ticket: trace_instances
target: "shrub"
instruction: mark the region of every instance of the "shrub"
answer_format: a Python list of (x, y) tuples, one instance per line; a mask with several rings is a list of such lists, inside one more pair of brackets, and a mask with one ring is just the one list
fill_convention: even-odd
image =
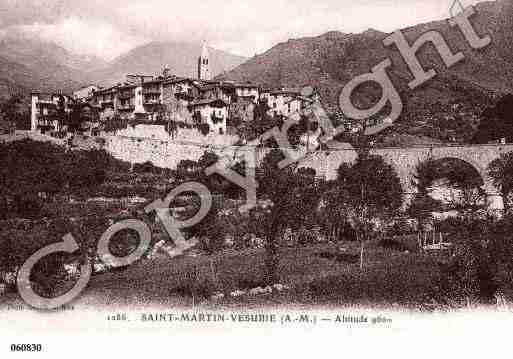
[(100, 137), (96, 137), (94, 140), (95, 142), (101, 146), (105, 146), (106, 142), (106, 140), (105, 139)]
[[(37, 224), (30, 228), (5, 229), (0, 232), (0, 248), (2, 248), (0, 255), (0, 270), (7, 272), (14, 272), (24, 264), (27, 259), (37, 251), (46, 246), (62, 241), (62, 236), (70, 232), (77, 235), (77, 227), (67, 220), (61, 220), (48, 223), (43, 223)], [(31, 281), (33, 282), (35, 290), (41, 295), (47, 297), (54, 297), (58, 294), (63, 293), (63, 288), (65, 284), (67, 274), (63, 264), (75, 261), (80, 255), (80, 250), (73, 254), (57, 253), (46, 256), (35, 265), (31, 273)], [(79, 243), (84, 254), (87, 244), (82, 240), (82, 236), (74, 236)], [(96, 233), (90, 233), (92, 229), (88, 227), (88, 235), (96, 239)], [(88, 245), (94, 246), (95, 242)]]
[(152, 162), (148, 161), (140, 164), (135, 164), (133, 167), (133, 171), (137, 173), (143, 174), (150, 173), (159, 173), (161, 172), (160, 168), (156, 167)]
[(318, 239), (317, 235), (318, 233), (311, 230), (309, 230), (305, 228), (301, 228), (297, 234), (297, 240), (299, 245), (310, 245), (316, 242)]
[(179, 285), (172, 289), (172, 292), (182, 296), (190, 297), (203, 298), (209, 298), (213, 295), (217, 288), (215, 284), (208, 278), (202, 277), (198, 272), (197, 267), (192, 270), (188, 270), (185, 274), (181, 279)]
[(0, 186), (0, 198), (10, 203), (14, 203), (14, 207), (10, 209), (8, 216), (27, 216), (31, 218), (42, 215), (38, 197), (41, 192), (49, 198), (74, 195), (87, 196), (96, 191), (98, 187), (105, 181), (108, 170), (125, 167), (124, 163), (115, 159), (103, 150), (75, 151), (67, 152), (62, 148), (52, 144), (28, 140), (24, 140), (0, 145), (0, 177), (4, 178)]
[(402, 251), (400, 252), (408, 251), (412, 250), (411, 246), (409, 246), (404, 242), (391, 237), (384, 237), (386, 238), (380, 240), (379, 245), (384, 248), (396, 251)]
[(494, 278), (497, 268), (497, 264), (485, 247), (477, 241), (471, 239), (466, 242), (459, 245), (456, 249), (454, 256), (448, 263), (441, 265), (441, 273), (442, 273), (440, 285), (442, 292), (448, 300), (455, 301), (460, 303), (473, 302), (492, 303), (500, 284), (496, 282)]
[(457, 227), (459, 231), (453, 234), (451, 240), (454, 244), (453, 254), (449, 262), (441, 265), (442, 276), (440, 282), (441, 289), (448, 300), (463, 302), (476, 302), (489, 303), (493, 302), (498, 291), (511, 293), (511, 284), (513, 280), (513, 268), (512, 264), (513, 254), (513, 245), (510, 235), (513, 230), (510, 219), (506, 218), (496, 223), (485, 220), (475, 219), (461, 219), (461, 225)]
[(338, 262), (353, 264), (358, 263), (359, 259), (359, 256), (355, 254), (344, 253), (340, 253), (325, 251), (318, 254), (319, 257), (330, 260), (334, 260)]
[(392, 262), (383, 263), (363, 272), (355, 269), (343, 273), (312, 280), (307, 286), (307, 294), (316, 298), (316, 302), (328, 301), (332, 302), (335, 300), (339, 303), (370, 303), (374, 305), (385, 304), (398, 304), (410, 307), (417, 307), (426, 303), (431, 303), (438, 295), (438, 288), (439, 272), (435, 262), (430, 258), (425, 258), (417, 256), (399, 257)]
[(37, 196), (29, 193), (24, 195), (20, 194), (15, 196), (12, 205), (10, 206), (11, 214), (22, 218), (33, 219), (38, 217), (43, 207), (42, 200)]

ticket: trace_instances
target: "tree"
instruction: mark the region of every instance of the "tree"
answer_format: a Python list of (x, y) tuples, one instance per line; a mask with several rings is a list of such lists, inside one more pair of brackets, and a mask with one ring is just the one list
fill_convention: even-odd
[(513, 141), (513, 94), (507, 94), (501, 98), (494, 107), (489, 107), (484, 110), (482, 114), (482, 119), (477, 129), (472, 142), (475, 143), (486, 143), (504, 138), (509, 142)]
[(283, 119), (278, 116), (270, 115), (267, 113), (269, 109), (265, 101), (260, 101), (255, 107), (253, 114), (253, 121), (247, 122), (242, 123), (240, 127), (238, 127), (238, 132), (240, 137), (248, 141), (251, 141), (259, 137), (274, 127), (281, 127), (283, 124)]
[[(219, 217), (219, 212), (222, 208), (221, 200), (217, 197), (213, 197), (212, 206), (206, 216), (197, 224), (188, 230), (189, 234), (198, 237), (201, 248), (211, 254), (223, 248), (224, 244), (224, 229), (221, 224)], [(201, 205), (199, 198), (193, 196), (193, 210), (190, 216), (192, 217), (199, 209)]]
[(513, 152), (509, 152), (503, 154), (498, 158), (491, 162), (488, 168), (488, 175), (492, 178), (493, 184), (500, 192), (504, 203), (504, 212), (508, 213), (511, 207), (511, 200), (510, 196), (513, 190)]
[(202, 156), (198, 160), (198, 168), (200, 169), (199, 176), (197, 180), (206, 184), (209, 189), (213, 192), (218, 193), (224, 193), (226, 188), (228, 187), (228, 182), (225, 178), (220, 175), (216, 173), (209, 176), (205, 174), (206, 169), (215, 164), (219, 161), (219, 156), (215, 153), (211, 151), (205, 151)]
[(409, 206), (407, 211), (410, 216), (416, 219), (420, 229), (429, 222), (433, 220), (432, 212), (441, 208), (441, 202), (432, 198), (428, 193), (428, 189), (436, 178), (438, 177), (436, 166), (436, 162), (430, 158), (417, 164), (416, 171), (412, 183), (416, 188), (416, 193)]
[(311, 171), (299, 169), (296, 173), (297, 166), (293, 165), (285, 168), (279, 168), (278, 163), (285, 158), (279, 149), (273, 149), (265, 156), (257, 173), (259, 199), (263, 200), (262, 208), (253, 209), (253, 211), (263, 211), (259, 225), (264, 228), (266, 244), (266, 265), (265, 282), (270, 285), (279, 282), (279, 276), (277, 271), (279, 242), (286, 229), (297, 227), (308, 221), (308, 217), (312, 215), (318, 207), (320, 199), (318, 186)]
[(100, 115), (96, 109), (88, 104), (80, 103), (71, 105), (71, 112), (69, 116), (68, 127), (68, 131), (75, 133), (83, 131), (84, 129), (88, 129), (91, 131), (95, 124), (98, 124)]
[(117, 132), (115, 131), (126, 129), (128, 126), (128, 120), (126, 119), (121, 118), (118, 114), (114, 114), (113, 118), (108, 119), (103, 122), (103, 127), (104, 131), (109, 132)]
[(44, 198), (50, 199), (58, 194), (87, 194), (96, 190), (98, 186), (104, 182), (107, 170), (118, 161), (102, 150), (78, 151), (67, 152), (62, 148), (47, 142), (39, 142), (28, 140), (23, 140), (4, 144), (0, 144), (0, 199), (11, 209), (4, 214), (11, 216), (17, 215), (33, 217), (37, 215)]
[(433, 221), (433, 217), (432, 212), (441, 209), (441, 202), (432, 198), (429, 194), (421, 192), (417, 192), (411, 202), (408, 208), (407, 212), (409, 216), (416, 219), (418, 224), (418, 229), (421, 230), (424, 226)]
[[(64, 155), (64, 151), (59, 147), (46, 142), (44, 143), (27, 140), (22, 140), (4, 144), (0, 144), (0, 195), (5, 203), (13, 203), (16, 205), (11, 209), (16, 213), (8, 213), (11, 215), (17, 213), (17, 209), (21, 209), (20, 205), (23, 198), (30, 199), (31, 202), (38, 198), (40, 193), (51, 195), (55, 194), (63, 189), (65, 178), (65, 173), (62, 167)], [(36, 208), (34, 202), (29, 208)]]
[(180, 183), (191, 181), (196, 181), (200, 174), (200, 169), (198, 163), (192, 160), (186, 159), (179, 162), (175, 171), (175, 176)]
[(257, 122), (267, 116), (267, 112), (268, 112), (270, 108), (268, 105), (267, 101), (261, 100), (260, 99), (255, 107), (253, 114), (253, 122)]
[(63, 95), (59, 95), (55, 109), (54, 110), (50, 112), (48, 116), (51, 121), (57, 121), (59, 129), (60, 130), (63, 126), (69, 122), (67, 117), (66, 108), (66, 103), (65, 99)]
[(475, 211), (482, 208), (484, 191), (482, 190), (483, 180), (474, 167), (463, 161), (453, 158), (449, 158), (438, 160), (434, 160), (430, 158), (417, 165), (415, 177), (412, 183), (416, 188), (417, 192), (409, 208), (409, 213), (418, 220), (419, 225), (425, 224), (427, 220), (432, 217), (431, 212), (442, 209), (442, 201), (434, 200), (429, 194), (429, 187), (433, 186), (436, 180), (445, 180), (438, 185), (451, 186), (455, 191), (447, 204), (459, 211)]
[(508, 213), (511, 206), (511, 200), (510, 196), (513, 190), (513, 152), (508, 152), (510, 153), (503, 154), (497, 159), (491, 162), (488, 168), (488, 173), (492, 180), (494, 185), (500, 192), (503, 199), (504, 207), (504, 212)]
[(0, 120), (14, 124), (19, 129), (29, 129), (30, 127), (29, 115), (23, 102), (23, 99), (21, 95), (13, 95), (8, 99), (0, 104)]
[(399, 177), (393, 168), (389, 165), (379, 156), (365, 154), (363, 150), (353, 165), (343, 164), (339, 167), (337, 179), (328, 184), (329, 189), (324, 195), (327, 205), (327, 212), (333, 212), (338, 217), (344, 219), (352, 225), (361, 244), (360, 265), (363, 268), (364, 242), (370, 239), (376, 223), (380, 221), (385, 221), (396, 214), (402, 204), (402, 189)]

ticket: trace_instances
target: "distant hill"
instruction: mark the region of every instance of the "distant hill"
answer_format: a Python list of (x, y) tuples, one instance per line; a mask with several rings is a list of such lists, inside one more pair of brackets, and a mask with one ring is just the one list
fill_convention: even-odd
[[(502, 94), (513, 90), (513, 0), (500, 0), (496, 2), (484, 2), (476, 6), (477, 13), (471, 20), (479, 34), (491, 34), (492, 44), (480, 51), (472, 50), (458, 29), (450, 27), (446, 20), (417, 25), (402, 30), (410, 43), (429, 30), (441, 31), (453, 51), (463, 51), (466, 59), (448, 70), (432, 46), (424, 46), (418, 54), (423, 65), (436, 68), (438, 76), (412, 92), (407, 86), (412, 77), (407, 67), (395, 47), (386, 48), (382, 43), (387, 34), (371, 29), (359, 34), (346, 34), (339, 32), (331, 32), (315, 37), (293, 39), (275, 46), (263, 54), (256, 56), (219, 78), (243, 81), (250, 81), (271, 87), (284, 87), (310, 85), (318, 87), (326, 107), (333, 112), (337, 110), (338, 97), (343, 86), (356, 76), (365, 73), (386, 58), (390, 58), (394, 64), (389, 73), (403, 100), (404, 106), (403, 114), (394, 131), (407, 132), (415, 126), (416, 134), (445, 139), (455, 136), (466, 141), (471, 134), (467, 133), (476, 127), (475, 116), (487, 105)], [(369, 86), (356, 97), (357, 104), (364, 106), (372, 104), (380, 95), (380, 90)], [(462, 115), (472, 126), (464, 129), (451, 127), (451, 123), (442, 125), (438, 122)]]
[(0, 56), (0, 100), (14, 93), (25, 93), (37, 83), (31, 70), (24, 66), (10, 61)]
[(96, 57), (76, 55), (53, 43), (39, 40), (34, 38), (10, 36), (0, 39), (0, 52), (1, 62), (0, 71), (3, 75), (0, 79), (0, 97), (5, 88), (16, 87), (20, 89), (50, 91), (61, 90), (69, 92), (90, 81), (89, 71), (106, 66), (106, 62)]
[[(127, 73), (132, 73), (155, 74), (161, 72), (164, 65), (168, 65), (172, 73), (181, 76), (196, 76), (197, 60), (201, 52), (201, 45), (195, 44), (171, 42), (152, 42), (148, 44), (140, 46), (116, 58), (105, 67), (97, 71), (93, 71), (91, 75), (94, 81), (102, 85), (107, 85), (116, 83), (124, 80)], [(230, 70), (243, 63), (247, 58), (231, 54), (211, 48), (209, 48), (211, 64), (211, 70), (214, 76)]]
[[(201, 50), (201, 45), (168, 42), (164, 43), (153, 42), (136, 48), (110, 62), (105, 61), (97, 57), (76, 55), (53, 43), (41, 41), (35, 38), (8, 36), (0, 39), (0, 98), (5, 97), (14, 92), (21, 92), (27, 94), (33, 90), (70, 92), (84, 85), (93, 83), (107, 86), (124, 80), (127, 73), (139, 73), (152, 74), (159, 73), (166, 64), (170, 67), (172, 73), (183, 76), (195, 76), (196, 63)], [(210, 48), (212, 74), (218, 74), (230, 70), (244, 62), (246, 58)]]

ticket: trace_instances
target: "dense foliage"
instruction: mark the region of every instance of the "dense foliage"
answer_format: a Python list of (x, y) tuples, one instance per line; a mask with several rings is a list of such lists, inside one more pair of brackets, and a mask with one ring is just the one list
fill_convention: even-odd
[[(383, 222), (397, 214), (402, 204), (402, 189), (399, 177), (393, 168), (385, 162), (381, 157), (363, 154), (358, 157), (354, 164), (343, 164), (339, 167), (337, 178), (328, 184), (329, 189), (324, 194), (326, 210), (330, 217), (328, 222), (333, 226), (339, 225), (346, 226), (348, 222), (355, 229), (359, 240), (363, 241), (368, 240), (376, 228), (376, 224)], [(330, 231), (341, 231), (337, 228), (329, 228)]]
[(507, 94), (500, 99), (494, 107), (489, 107), (484, 110), (482, 114), (482, 119), (478, 127), (475, 135), (473, 139), (473, 143), (486, 143), (496, 141), (505, 138), (507, 142), (513, 142), (513, 94)]
[(499, 190), (503, 198), (504, 208), (507, 213), (511, 207), (511, 195), (513, 191), (513, 152), (508, 152), (510, 153), (503, 154), (497, 159), (491, 162), (488, 168), (488, 174), (492, 179), (495, 187)]
[(58, 195), (67, 196), (85, 196), (92, 192), (105, 181), (107, 170), (123, 165), (102, 150), (76, 151), (66, 151), (62, 148), (47, 142), (37, 142), (28, 140), (0, 144), (0, 195), (3, 208), (0, 214), (3, 218), (14, 217), (24, 217), (33, 218), (41, 215), (40, 211), (43, 200), (50, 200)]
[(21, 95), (15, 95), (0, 103), (0, 121), (4, 123), (14, 123), (17, 129), (21, 130), (25, 130), (30, 129), (30, 115), (27, 109), (28, 107)]

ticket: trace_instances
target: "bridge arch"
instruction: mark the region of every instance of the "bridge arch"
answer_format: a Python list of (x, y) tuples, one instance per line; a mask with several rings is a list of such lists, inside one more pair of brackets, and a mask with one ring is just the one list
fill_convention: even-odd
[(420, 149), (418, 148), (404, 149), (396, 153), (387, 149), (378, 150), (376, 154), (382, 155), (388, 163), (395, 168), (401, 180), (405, 197), (405, 207), (414, 196), (417, 190), (415, 184), (415, 177), (417, 173), (417, 166), (421, 163), (430, 160), (436, 161), (453, 160), (461, 161), (471, 167), (479, 176), (482, 181), (482, 187), (487, 197), (487, 204), (490, 209), (498, 210), (503, 209), (503, 203), (502, 198), (493, 184), (492, 180), (488, 174), (488, 167), (489, 163), (500, 156), (500, 153), (482, 153), (478, 151), (470, 151), (466, 148), (462, 147), (437, 147)]
[(438, 161), (448, 159), (455, 159), (460, 160), (472, 166), (477, 172), (481, 177), (483, 181), (483, 187), (485, 191), (488, 195), (496, 194), (497, 191), (493, 184), (492, 180), (488, 174), (488, 163), (484, 163), (470, 153), (465, 151), (447, 151), (447, 148), (446, 151), (433, 151), (431, 154), (431, 159)]
[[(458, 186), (464, 184), (473, 189), (480, 188), (486, 193), (485, 201), (488, 197), (488, 193), (485, 187), (485, 180), (480, 169), (469, 161), (464, 159), (452, 156), (439, 156), (437, 157), (430, 157), (424, 161), (420, 161), (415, 171), (411, 174), (413, 185), (417, 191), (417, 184), (421, 182), (431, 194), (435, 198), (445, 201), (449, 200), (448, 195), (458, 193), (462, 189)], [(419, 179), (419, 165), (428, 165), (422, 169), (427, 170)]]
[[(513, 151), (513, 144), (487, 144), (483, 145), (421, 146), (380, 148), (371, 149), (371, 154), (379, 155), (390, 165), (395, 169), (401, 181), (406, 202), (413, 197), (416, 190), (412, 183), (418, 163), (429, 159), (440, 160), (453, 158), (463, 161), (475, 169), (483, 181), (483, 187), (488, 197), (489, 204), (491, 209), (503, 209), (502, 198), (493, 184), (492, 180), (488, 175), (488, 166), (494, 160), (499, 158), (501, 154)], [(316, 170), (317, 175), (330, 180), (336, 178), (337, 170), (342, 163), (353, 163), (357, 157), (357, 152), (348, 144), (323, 151), (317, 151), (306, 156), (301, 162), (300, 167), (310, 167)]]

